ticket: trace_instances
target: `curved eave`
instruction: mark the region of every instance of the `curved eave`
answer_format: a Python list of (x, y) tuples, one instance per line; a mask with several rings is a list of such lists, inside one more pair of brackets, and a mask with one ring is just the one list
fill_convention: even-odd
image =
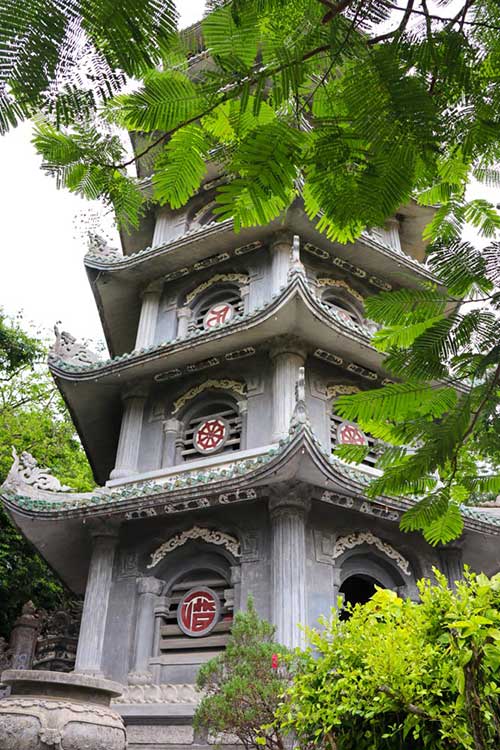
[[(90, 365), (66, 365), (62, 360), (49, 362), (49, 366), (55, 377), (65, 380), (80, 381), (84, 380), (106, 382), (116, 373), (128, 380), (160, 373), (167, 365), (168, 369), (203, 360), (207, 357), (228, 352), (236, 347), (258, 345), (277, 335), (289, 334), (305, 338), (315, 348), (333, 346), (335, 352), (348, 358), (353, 357), (362, 365), (381, 368), (384, 356), (370, 344), (370, 333), (367, 328), (335, 317), (313, 292), (304, 274), (297, 272), (279, 294), (274, 296), (269, 303), (243, 316), (237, 317), (230, 323), (208, 331), (196, 331), (183, 338), (160, 344), (119, 356), (107, 361)], [(245, 334), (244, 340), (237, 340), (241, 333)], [(301, 308), (292, 310), (293, 302)], [(319, 330), (316, 324), (318, 321), (323, 325)]]
[(170, 273), (186, 269), (186, 273), (196, 271), (196, 264), (224, 253), (232, 254), (235, 250), (253, 242), (265, 242), (270, 240), (280, 228), (300, 236), (302, 241), (311, 243), (320, 248), (360, 266), (369, 273), (383, 278), (392, 284), (414, 287), (423, 281), (435, 280), (434, 276), (420, 263), (409, 256), (364, 237), (351, 244), (343, 245), (331, 242), (322, 234), (316, 230), (298, 200), (281, 220), (277, 220), (263, 227), (253, 227), (236, 234), (230, 220), (194, 230), (161, 246), (147, 249), (131, 255), (110, 259), (87, 255), (84, 261), (111, 354), (127, 352), (133, 347), (140, 311), (140, 292), (148, 284)]
[[(24, 498), (9, 491), (4, 487), (0, 491), (5, 507), (20, 530), (74, 591), (83, 592), (89, 563), (89, 548), (86, 524), (100, 518), (116, 523), (125, 522), (140, 523), (142, 518), (165, 517), (177, 513), (198, 512), (228, 505), (228, 497), (233, 493), (233, 504), (253, 502), (267, 496), (266, 487), (286, 481), (299, 481), (311, 486), (311, 495), (315, 501), (363, 512), (354, 505), (355, 501), (369, 502), (372, 516), (382, 515), (394, 523), (411, 504), (410, 500), (382, 497), (367, 501), (365, 495), (369, 477), (366, 473), (326, 454), (307, 423), (293, 428), (287, 441), (283, 441), (278, 448), (256, 458), (238, 461), (237, 457), (220, 466), (227, 473), (223, 476), (209, 469), (205, 472), (184, 472), (181, 488), (161, 482), (137, 484), (131, 483), (107, 496), (86, 494), (54, 493), (24, 488), (31, 498), (31, 504)], [(496, 538), (500, 533), (500, 518), (470, 509), (463, 509), (465, 530)], [(496, 543), (494, 538), (483, 540), (490, 551)], [(234, 466), (231, 472), (224, 467)]]
[(306, 279), (298, 273), (283, 291), (265, 307), (215, 330), (177, 340), (90, 367), (65, 366), (62, 362), (50, 362), (50, 369), (69, 409), (98, 482), (102, 484), (107, 480), (114, 463), (119, 431), (121, 408), (120, 395), (123, 385), (146, 384), (164, 372), (215, 357), (223, 361), (224, 355), (243, 347), (259, 347), (278, 336), (290, 334), (303, 338), (311, 347), (311, 353), (318, 348), (333, 352), (349, 361), (354, 357), (357, 364), (382, 373), (383, 356), (369, 344), (369, 333), (336, 321), (312, 292)]

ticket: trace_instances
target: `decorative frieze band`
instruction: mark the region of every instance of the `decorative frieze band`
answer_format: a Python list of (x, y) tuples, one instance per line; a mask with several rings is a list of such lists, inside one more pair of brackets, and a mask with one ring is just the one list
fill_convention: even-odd
[(202, 527), (195, 526), (188, 530), (177, 534), (169, 539), (151, 554), (151, 562), (146, 566), (149, 569), (156, 567), (169, 553), (185, 544), (190, 540), (201, 539), (207, 543), (225, 547), (236, 559), (240, 556), (240, 543), (235, 537), (223, 532)]
[(322, 259), (331, 262), (336, 266), (358, 278), (364, 279), (373, 286), (388, 291), (393, 288), (390, 284), (380, 279), (376, 276), (368, 274), (368, 272), (344, 259), (334, 255), (329, 252), (310, 243), (305, 243), (304, 246), (305, 251)]
[(321, 349), (318, 349), (313, 352), (315, 357), (334, 365), (341, 367), (370, 381), (375, 381), (379, 379), (379, 377), (377, 373), (361, 366), (356, 363), (345, 360), (339, 356)]
[(229, 391), (237, 394), (243, 396), (246, 394), (246, 384), (242, 381), (226, 379), (217, 380), (211, 379), (191, 388), (175, 401), (173, 407), (172, 414), (178, 413), (188, 402), (196, 397), (204, 391), (211, 388)]
[(152, 703), (177, 704), (197, 704), (201, 697), (194, 684), (160, 684), (158, 685), (148, 684), (125, 686), (121, 695), (112, 702), (116, 704), (148, 704)]

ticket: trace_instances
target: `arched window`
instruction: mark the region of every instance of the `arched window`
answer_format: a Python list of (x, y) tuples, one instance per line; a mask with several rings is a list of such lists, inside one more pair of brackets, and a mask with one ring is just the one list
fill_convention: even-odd
[(363, 574), (357, 574), (349, 577), (343, 582), (339, 590), (343, 598), (343, 607), (340, 616), (340, 620), (346, 620), (350, 617), (349, 605), (354, 606), (357, 604), (364, 604), (368, 602), (376, 591), (376, 587), (383, 588), (382, 584), (375, 578), (369, 575)]
[(233, 606), (234, 592), (230, 582), (230, 572), (223, 573), (220, 566), (215, 569), (211, 567), (192, 570), (179, 577), (167, 592), (167, 608), (162, 617), (159, 636), (159, 654), (185, 654), (188, 649), (196, 649), (203, 661), (203, 650), (222, 651), (226, 646), (233, 620)]
[(239, 286), (232, 284), (221, 284), (213, 287), (205, 293), (200, 295), (193, 303), (190, 325), (190, 330), (210, 330), (219, 326), (224, 325), (230, 322), (237, 316), (243, 314), (244, 310), (244, 303)]
[(368, 467), (374, 467), (383, 449), (383, 445), (377, 441), (370, 435), (362, 431), (358, 425), (352, 422), (347, 421), (338, 415), (334, 413), (335, 406), (334, 402), (331, 408), (330, 419), (331, 450), (334, 452), (337, 446), (345, 444), (352, 445), (367, 446), (369, 450), (365, 458), (363, 459), (362, 464)]
[(192, 460), (202, 456), (235, 451), (240, 449), (242, 436), (242, 420), (239, 406), (235, 399), (227, 394), (222, 393), (204, 394), (202, 399), (192, 406), (185, 414), (183, 421), (183, 427), (181, 457), (184, 460)]
[(330, 288), (325, 291), (322, 296), (322, 301), (338, 315), (342, 318), (361, 325), (363, 322), (363, 316), (359, 308), (360, 306), (354, 300), (350, 299), (350, 295), (344, 293), (335, 289)]

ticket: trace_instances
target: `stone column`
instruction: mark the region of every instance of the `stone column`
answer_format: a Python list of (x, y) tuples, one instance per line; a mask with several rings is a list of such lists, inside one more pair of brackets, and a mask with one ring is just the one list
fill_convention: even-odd
[(306, 520), (311, 501), (306, 497), (303, 487), (284, 484), (272, 489), (272, 494), (269, 503), (272, 531), (272, 621), (276, 628), (276, 637), (277, 641), (291, 648), (304, 645), (304, 637), (298, 625), (307, 623), (306, 585)]
[(287, 232), (280, 232), (270, 247), (272, 262), (271, 272), (272, 284), (271, 294), (275, 294), (279, 293), (281, 287), (286, 286), (288, 279), (288, 275), (292, 261), (292, 257), (293, 237)]
[(149, 670), (149, 660), (152, 654), (155, 625), (155, 607), (163, 590), (164, 582), (153, 577), (137, 578), (138, 603), (135, 636), (135, 649), (133, 669), (128, 678), (129, 684), (151, 684), (152, 676)]
[(92, 531), (92, 551), (87, 581), (75, 666), (75, 672), (79, 672), (103, 675), (102, 667), (105, 632), (115, 553), (118, 539), (118, 530), (114, 528), (100, 528)]
[(10, 637), (11, 669), (22, 670), (28, 670), (32, 668), (33, 659), (35, 654), (36, 644), (41, 625), (40, 619), (37, 615), (35, 608), (31, 600), (23, 606), (21, 615), (15, 621)]
[(249, 302), (250, 288), (249, 284), (243, 284), (240, 288), (240, 293), (243, 304), (243, 314), (247, 314), (249, 311)]
[(192, 311), (190, 307), (182, 307), (177, 310), (178, 323), (177, 332), (177, 338), (183, 338), (187, 335), (189, 328), (189, 323), (191, 319), (192, 315)]
[(182, 424), (180, 421), (174, 418), (170, 418), (163, 422), (164, 440), (162, 462), (162, 467), (169, 467), (176, 464), (176, 442), (181, 430)]
[(161, 290), (154, 288), (145, 291), (142, 296), (142, 305), (135, 345), (135, 349), (137, 350), (151, 346), (154, 342), (161, 295)]
[(290, 338), (278, 342), (270, 351), (270, 356), (273, 362), (272, 401), (272, 441), (275, 442), (288, 435), (291, 418), (293, 414), (296, 402), (296, 385), (298, 381), (301, 367), (305, 367), (306, 351), (298, 340)]
[(239, 401), (238, 404), (238, 408), (241, 421), (240, 442), (240, 449), (242, 450), (246, 449), (247, 445), (247, 429), (248, 407), (248, 401)]
[(394, 217), (387, 220), (384, 227), (387, 233), (388, 242), (390, 247), (401, 251), (400, 230), (399, 220)]
[(454, 545), (441, 548), (439, 552), (440, 562), (440, 567), (442, 571), (447, 577), (450, 588), (454, 590), (456, 582), (462, 580), (463, 576), (463, 567), (462, 550), (460, 546)]
[(132, 475), (137, 472), (142, 429), (143, 414), (147, 396), (145, 392), (141, 391), (132, 391), (123, 395), (123, 410), (121, 427), (116, 459), (115, 467), (110, 475), (111, 479), (123, 478)]

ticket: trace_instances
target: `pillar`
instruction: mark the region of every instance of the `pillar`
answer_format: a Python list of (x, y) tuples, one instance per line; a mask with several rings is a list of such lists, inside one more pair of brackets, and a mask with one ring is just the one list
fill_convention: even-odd
[(400, 231), (400, 227), (398, 219), (393, 217), (386, 221), (385, 225), (385, 229), (387, 233), (387, 237), (388, 241), (390, 247), (401, 251)]
[(152, 654), (155, 625), (155, 607), (163, 590), (164, 582), (152, 577), (137, 578), (138, 603), (135, 636), (135, 649), (133, 669), (128, 678), (129, 684), (151, 684), (152, 676), (149, 670), (149, 660)]
[(110, 479), (115, 479), (127, 477), (138, 472), (138, 462), (141, 437), (144, 408), (146, 401), (146, 396), (145, 392), (137, 391), (133, 391), (123, 395), (123, 410), (120, 434), (117, 452), (115, 467), (110, 475)]
[(144, 292), (142, 296), (142, 305), (135, 345), (136, 350), (149, 347), (154, 344), (157, 320), (161, 295), (161, 290), (157, 289), (149, 289)]
[(275, 442), (288, 435), (291, 420), (296, 402), (296, 385), (299, 379), (300, 369), (305, 363), (306, 353), (299, 341), (289, 338), (277, 343), (270, 351), (270, 356), (273, 362), (272, 397), (272, 441)]
[(287, 232), (280, 232), (270, 247), (272, 263), (271, 269), (272, 287), (271, 292), (273, 295), (279, 293), (281, 287), (286, 286), (288, 279), (288, 274), (291, 266), (292, 258), (293, 237)]
[(284, 484), (274, 488), (269, 503), (272, 533), (272, 621), (276, 628), (276, 641), (290, 648), (304, 646), (304, 635), (297, 625), (307, 623), (306, 580), (306, 521), (311, 502), (305, 495), (305, 488)]
[(462, 580), (463, 576), (463, 565), (462, 550), (460, 546), (456, 545), (442, 547), (439, 552), (440, 560), (440, 567), (442, 571), (447, 577), (450, 588), (454, 589), (456, 582)]
[(177, 332), (177, 338), (183, 338), (187, 336), (189, 328), (189, 324), (192, 316), (192, 311), (190, 307), (182, 307), (177, 310), (178, 323)]
[(80, 672), (103, 675), (103, 656), (105, 632), (115, 553), (118, 537), (117, 528), (100, 528), (92, 531), (92, 550), (84, 602), (75, 666), (75, 672)]
[(181, 432), (182, 424), (179, 420), (173, 418), (163, 421), (164, 440), (162, 462), (162, 467), (169, 467), (174, 465), (177, 463), (176, 444), (177, 439)]

